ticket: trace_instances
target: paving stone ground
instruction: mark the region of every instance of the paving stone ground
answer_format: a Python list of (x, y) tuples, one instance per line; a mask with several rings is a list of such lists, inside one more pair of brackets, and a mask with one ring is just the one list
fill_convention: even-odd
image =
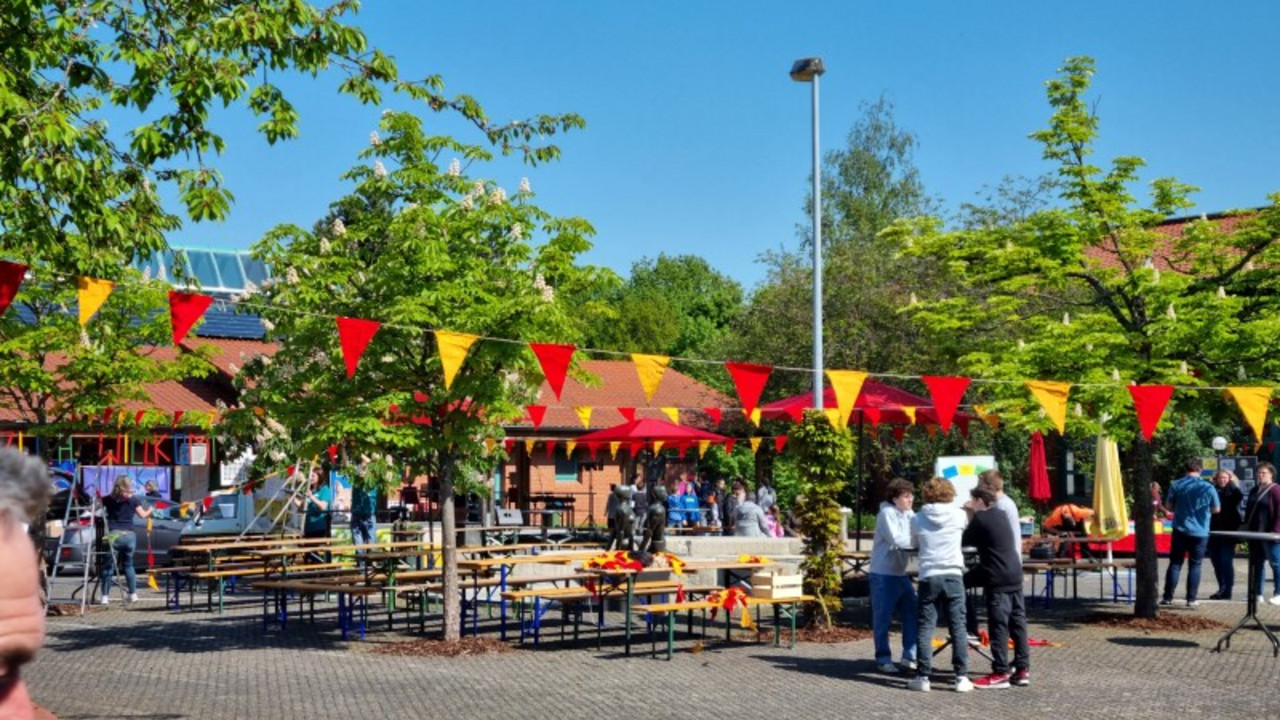
[[(332, 612), (312, 623), (292, 622), (286, 630), (262, 628), (260, 604), (244, 597), (224, 615), (166, 611), (159, 595), (146, 592), (139, 604), (49, 620), (47, 646), (24, 673), (35, 699), (60, 718), (242, 719), (251, 718), (598, 718), (602, 716), (636, 718), (900, 718), (906, 713), (921, 717), (970, 718), (1059, 718), (1112, 720), (1164, 716), (1223, 718), (1275, 718), (1280, 712), (1280, 664), (1260, 630), (1243, 630), (1224, 653), (1212, 653), (1220, 631), (1191, 634), (1127, 631), (1078, 622), (1083, 615), (1108, 608), (1128, 615), (1132, 606), (1094, 601), (1055, 601), (1050, 608), (1032, 604), (1030, 635), (1060, 643), (1060, 647), (1032, 648), (1033, 686), (959, 695), (950, 691), (949, 654), (938, 658), (933, 693), (907, 692), (904, 678), (876, 672), (870, 640), (830, 645), (800, 643), (796, 648), (710, 642), (702, 653), (689, 652), (695, 641), (685, 638), (672, 662), (651, 658), (642, 638), (633, 657), (622, 656), (620, 634), (607, 635), (602, 651), (591, 641), (568, 647), (552, 642), (495, 655), (454, 658), (387, 656), (372, 652), (378, 646), (415, 637), (379, 628), (365, 641), (341, 641)], [(1233, 624), (1244, 614), (1245, 603), (1206, 601), (1195, 611), (1176, 606), (1170, 613), (1194, 613)], [(1264, 605), (1259, 615), (1280, 632), (1280, 607)], [(970, 663), (973, 678), (989, 671), (988, 662), (975, 656)], [(853, 619), (866, 621), (866, 609), (856, 609)]]

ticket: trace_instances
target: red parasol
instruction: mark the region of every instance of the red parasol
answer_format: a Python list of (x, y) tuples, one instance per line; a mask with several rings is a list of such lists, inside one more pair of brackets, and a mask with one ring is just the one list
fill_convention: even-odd
[[(938, 416), (931, 399), (869, 379), (864, 382), (855, 404), (850, 423), (856, 423), (860, 418), (873, 423), (884, 423), (894, 425), (912, 425), (911, 417), (901, 408), (916, 408), (916, 423), (924, 425), (939, 425)], [(797, 418), (806, 410), (813, 407), (813, 393), (809, 392), (793, 396), (761, 406), (761, 417), (770, 419)], [(825, 408), (838, 408), (834, 390), (828, 386), (823, 392), (823, 404)], [(954, 419), (962, 424), (978, 418), (970, 413), (957, 412)]]
[(1028, 496), (1033, 502), (1046, 503), (1051, 499), (1052, 495), (1048, 476), (1044, 443), (1044, 438), (1041, 432), (1037, 431), (1031, 437), (1029, 464), (1029, 481)]
[(660, 441), (664, 442), (697, 441), (703, 440), (715, 442), (723, 442), (729, 439), (725, 436), (691, 427), (679, 425), (661, 419), (640, 419), (592, 432), (576, 437), (575, 442), (645, 442)]

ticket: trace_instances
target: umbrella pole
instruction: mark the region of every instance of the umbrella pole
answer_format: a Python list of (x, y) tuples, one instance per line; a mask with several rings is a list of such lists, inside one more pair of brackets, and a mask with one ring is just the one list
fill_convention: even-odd
[(862, 489), (865, 466), (865, 445), (864, 420), (863, 414), (859, 412), (858, 429), (858, 468), (855, 489), (855, 504), (854, 511), (856, 516), (855, 525), (856, 530), (855, 541), (855, 551), (861, 551), (862, 517)]

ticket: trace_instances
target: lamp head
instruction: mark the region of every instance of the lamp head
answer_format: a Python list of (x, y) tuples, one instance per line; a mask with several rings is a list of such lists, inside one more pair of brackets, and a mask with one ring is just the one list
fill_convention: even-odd
[(1221, 436), (1215, 436), (1211, 441), (1211, 445), (1214, 450), (1218, 452), (1224, 451), (1228, 447), (1228, 442), (1226, 438)]
[(790, 75), (793, 80), (799, 82), (810, 82), (817, 76), (821, 75), (826, 71), (822, 60), (819, 56), (801, 59), (794, 62), (790, 71)]

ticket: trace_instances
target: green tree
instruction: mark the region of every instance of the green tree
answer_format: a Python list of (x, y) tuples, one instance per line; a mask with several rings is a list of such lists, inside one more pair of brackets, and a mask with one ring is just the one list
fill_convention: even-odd
[(801, 564), (806, 594), (814, 595), (818, 612), (811, 613), (813, 620), (820, 616), (829, 627), (832, 613), (839, 611), (841, 602), (841, 520), (839, 498), (848, 477), (853, 459), (853, 450), (848, 433), (834, 429), (824, 414), (807, 410), (802, 421), (791, 433), (788, 449), (800, 478), (801, 499), (796, 502), (796, 509), (804, 534), (804, 559)]
[[(924, 293), (935, 282), (930, 258), (895, 259), (890, 245), (878, 234), (896, 220), (928, 213), (935, 205), (926, 193), (912, 158), (918, 139), (894, 121), (892, 103), (881, 97), (876, 103), (864, 105), (862, 115), (849, 132), (845, 148), (827, 153), (823, 161), (822, 212), (824, 268), (824, 362), (827, 367), (857, 368), (878, 372), (926, 367), (936, 372), (930, 348), (920, 342), (917, 331), (898, 317), (897, 309), (914, 292)], [(800, 250), (770, 252), (761, 259), (769, 268), (765, 283), (752, 294), (747, 311), (741, 315), (728, 354), (736, 358), (804, 368), (812, 363), (812, 234), (807, 223), (799, 226)], [(791, 393), (811, 389), (811, 382), (799, 373), (778, 379), (776, 388)], [(811, 212), (812, 197), (805, 199), (806, 212)]]
[[(577, 116), (538, 116), (506, 124), (493, 123), (473, 97), (445, 97), (440, 77), (404, 81), (392, 59), (369, 47), (364, 33), (344, 21), (358, 10), (359, 2), (342, 0), (322, 9), (300, 0), (150, 0), (140, 3), (117, 0), (5, 0), (0, 5), (0, 256), (29, 266), (32, 275), (19, 294), (15, 307), (0, 323), (0, 376), (7, 384), (6, 402), (31, 423), (60, 422), (71, 416), (94, 414), (125, 399), (144, 399), (145, 384), (209, 370), (208, 364), (184, 354), (176, 365), (146, 359), (167, 342), (164, 296), (157, 286), (140, 287), (140, 275), (127, 268), (167, 247), (166, 236), (187, 221), (208, 221), (226, 218), (233, 199), (212, 162), (226, 145), (217, 127), (221, 107), (243, 105), (262, 120), (259, 131), (271, 143), (296, 137), (300, 118), (277, 82), (284, 75), (337, 72), (338, 90), (366, 103), (378, 103), (384, 90), (407, 94), (434, 110), (461, 114), (503, 153), (518, 152), (533, 162), (556, 158), (559, 149), (542, 143), (551, 133), (583, 123)], [(73, 319), (64, 315), (74, 296), (65, 291), (80, 275), (116, 281), (121, 287), (82, 336)], [(127, 132), (108, 126), (107, 118), (137, 125)], [(138, 357), (126, 356), (130, 346), (145, 348)], [(69, 358), (66, 364), (47, 362), (52, 358)]]
[[(575, 309), (562, 300), (599, 281), (595, 270), (575, 266), (576, 257), (589, 247), (590, 226), (581, 219), (554, 217), (537, 208), (527, 183), (510, 193), (493, 183), (464, 175), (458, 158), (489, 160), (486, 149), (426, 134), (418, 117), (394, 113), (383, 116), (380, 128), (384, 135), (345, 176), (355, 184), (352, 194), (333, 205), (338, 216), (315, 232), (289, 225), (276, 228), (252, 248), (255, 256), (273, 266), (278, 280), (258, 292), (248, 306), (267, 320), (270, 337), (282, 343), (277, 355), (248, 362), (241, 374), (244, 409), (228, 414), (228, 428), (239, 443), (256, 443), (277, 467), (291, 456), (311, 457), (329, 445), (342, 444), (349, 458), (374, 457), (439, 480), (443, 515), (445, 639), (457, 640), (460, 630), (454, 504), (455, 487), (467, 477), (491, 471), (500, 458), (487, 449), (485, 439), (500, 439), (503, 422), (522, 415), (521, 407), (534, 399), (542, 375), (525, 341), (575, 342)], [(348, 379), (339, 355), (335, 315), (382, 321), (353, 379)], [(468, 333), (486, 337), (474, 344), (450, 389), (445, 385), (435, 330)], [(371, 474), (386, 486), (395, 473)]]
[[(614, 310), (606, 315), (598, 316), (591, 325), (586, 344), (594, 348), (658, 354), (675, 357), (723, 361), (732, 325), (744, 309), (743, 291), (738, 283), (717, 271), (703, 258), (691, 255), (669, 256), (661, 253), (656, 260), (647, 258), (633, 264), (630, 277), (625, 283), (602, 289), (599, 297)], [(729, 379), (716, 364), (686, 363), (680, 369), (701, 381), (723, 390), (729, 390)]]
[[(976, 377), (1006, 381), (981, 386), (1005, 424), (1044, 429), (1047, 424), (1018, 380), (1037, 379), (1072, 381), (1070, 427), (1075, 434), (1094, 435), (1104, 425), (1111, 435), (1129, 440), (1137, 541), (1138, 583), (1135, 613), (1142, 618), (1155, 616), (1157, 578), (1149, 487), (1152, 476), (1152, 446), (1139, 436), (1126, 383), (1214, 386), (1256, 384), (1280, 372), (1280, 279), (1272, 269), (1280, 262), (1280, 193), (1271, 197), (1272, 205), (1227, 224), (1192, 222), (1179, 237), (1163, 234), (1155, 227), (1167, 217), (1190, 206), (1188, 186), (1166, 177), (1152, 181), (1150, 205), (1139, 207), (1131, 191), (1145, 162), (1133, 156), (1117, 157), (1105, 171), (1090, 162), (1099, 124), (1086, 97), (1095, 66), (1089, 58), (1071, 58), (1047, 87), (1053, 113), (1048, 128), (1033, 134), (1057, 169), (1058, 207), (1034, 212), (1015, 222), (947, 231), (936, 218), (903, 222), (886, 234), (909, 257), (933, 259), (947, 268), (956, 290), (906, 309), (931, 338), (954, 351), (962, 369)], [(1187, 406), (1204, 404), (1210, 393), (1180, 391), (1174, 397), (1173, 417)], [(977, 335), (984, 342), (954, 342)]]

